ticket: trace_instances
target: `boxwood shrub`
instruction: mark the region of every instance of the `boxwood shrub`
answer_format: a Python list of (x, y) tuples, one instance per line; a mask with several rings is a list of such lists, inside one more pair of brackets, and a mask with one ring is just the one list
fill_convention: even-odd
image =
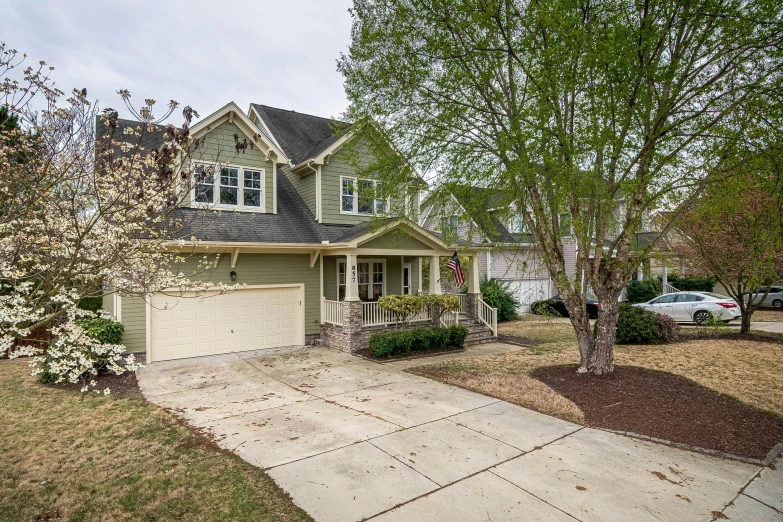
[(88, 336), (105, 344), (122, 344), (122, 340), (124, 331), (124, 327), (122, 323), (106, 318), (96, 317), (94, 318), (87, 318), (79, 319), (77, 323), (85, 332)]
[(712, 292), (716, 281), (711, 277), (685, 276), (681, 277), (677, 276), (669, 275), (667, 279), (669, 284), (681, 291), (695, 291)]
[(374, 357), (383, 358), (408, 355), (413, 352), (444, 349), (450, 346), (462, 348), (468, 333), (468, 329), (461, 325), (454, 325), (447, 328), (422, 328), (406, 331), (395, 331), (378, 333), (371, 336), (369, 342), (370, 351)]

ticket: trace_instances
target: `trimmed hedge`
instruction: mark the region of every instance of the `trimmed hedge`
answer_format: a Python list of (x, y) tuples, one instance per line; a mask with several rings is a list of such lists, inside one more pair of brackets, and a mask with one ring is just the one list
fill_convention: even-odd
[(103, 297), (84, 297), (79, 300), (77, 306), (81, 309), (96, 312), (102, 309), (103, 305)]
[(104, 344), (122, 344), (122, 340), (124, 331), (124, 327), (122, 323), (106, 318), (97, 317), (80, 319), (76, 322), (85, 332), (88, 336), (99, 341)]
[(462, 348), (468, 333), (467, 328), (461, 325), (453, 325), (447, 328), (422, 328), (406, 331), (397, 331), (378, 333), (371, 336), (369, 343), (371, 353), (374, 357), (383, 358), (406, 355), (412, 352), (443, 349), (452, 346)]
[(629, 303), (641, 303), (649, 301), (659, 295), (658, 288), (652, 281), (647, 280), (645, 281), (630, 281), (626, 287), (626, 297)]

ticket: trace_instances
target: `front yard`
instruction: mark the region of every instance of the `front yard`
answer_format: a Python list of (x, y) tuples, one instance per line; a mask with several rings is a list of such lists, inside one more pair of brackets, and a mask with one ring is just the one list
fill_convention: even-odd
[[(539, 339), (540, 343), (530, 348), (495, 356), (451, 361), (414, 368), (411, 372), (494, 396), (550, 415), (596, 427), (623, 429), (615, 425), (609, 425), (596, 415), (596, 406), (588, 401), (600, 401), (601, 408), (611, 408), (618, 418), (629, 417), (627, 431), (644, 430), (646, 425), (633, 420), (646, 416), (653, 426), (674, 409), (680, 408), (679, 414), (688, 418), (688, 407), (702, 415), (705, 410), (714, 410), (716, 419), (680, 419), (683, 426), (701, 423), (702, 434), (677, 433), (673, 430), (666, 431), (670, 437), (657, 433), (644, 433), (668, 440), (684, 436), (679, 442), (708, 446), (701, 436), (710, 432), (727, 430), (734, 433), (734, 441), (713, 441), (714, 449), (732, 453), (760, 453), (759, 447), (754, 450), (740, 447), (743, 438), (763, 438), (764, 432), (753, 425), (766, 424), (767, 428), (783, 441), (783, 344), (769, 340), (737, 339), (736, 334), (712, 339), (688, 339), (689, 331), (681, 342), (665, 345), (635, 345), (615, 346), (615, 363), (619, 369), (634, 367), (650, 370), (639, 376), (630, 371), (618, 371), (603, 381), (602, 390), (572, 390), (554, 375), (560, 371), (576, 380), (575, 372), (578, 354), (571, 324), (555, 321), (528, 321), (503, 323), (499, 333)], [(650, 402), (644, 410), (638, 403), (607, 395), (618, 379), (628, 379), (629, 386), (643, 382), (660, 383), (632, 391)], [(675, 383), (664, 374), (657, 375), (651, 371), (666, 372), (682, 378)], [(711, 397), (702, 397), (704, 388), (713, 392)], [(735, 420), (733, 425), (725, 426), (726, 416)], [(593, 380), (588, 377), (579, 382), (586, 384)], [(701, 386), (690, 387), (686, 379)], [(737, 399), (726, 402), (726, 396)], [(574, 367), (565, 371), (566, 364)]]
[(290, 501), (263, 471), (218, 448), (206, 439), (195, 434), (161, 409), (143, 400), (112, 395), (107, 397), (88, 396), (80, 402), (79, 392), (43, 386), (30, 376), (27, 364), (22, 361), (0, 362), (0, 521), (126, 520), (176, 520), (199, 521), (225, 520), (302, 521), (311, 519)]

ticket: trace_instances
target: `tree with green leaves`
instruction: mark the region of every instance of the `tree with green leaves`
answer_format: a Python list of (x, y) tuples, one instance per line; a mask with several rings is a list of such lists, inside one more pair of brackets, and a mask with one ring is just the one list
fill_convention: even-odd
[[(700, 192), (749, 128), (771, 126), (769, 106), (779, 106), (783, 42), (783, 8), (777, 0), (628, 1), (553, 0), (546, 3), (526, 0), (354, 0), (351, 46), (338, 62), (351, 104), (349, 118), (370, 121), (397, 147), (393, 151), (376, 139), (374, 169), (391, 187), (406, 174), (406, 160), (435, 179), (430, 197), (450, 197), (446, 188), (455, 184), (494, 188), (523, 221), (567, 309), (579, 343), (580, 372), (611, 373), (620, 293), (642, 260), (656, 247), (656, 240), (638, 248), (635, 239), (650, 211), (667, 210), (674, 219), (663, 229), (663, 236)], [(575, 276), (566, 275), (562, 231), (568, 221), (578, 249)], [(599, 329), (593, 338), (583, 298), (588, 284), (601, 301)]]
[[(749, 333), (752, 315), (766, 298), (771, 284), (783, 278), (783, 225), (774, 188), (781, 157), (772, 150), (764, 154), (753, 156), (736, 170), (714, 179), (696, 203), (684, 213), (669, 241), (672, 249), (689, 261), (689, 270), (694, 274), (714, 277), (737, 303), (742, 315), (740, 333)], [(755, 291), (762, 285), (767, 288), (761, 294)]]

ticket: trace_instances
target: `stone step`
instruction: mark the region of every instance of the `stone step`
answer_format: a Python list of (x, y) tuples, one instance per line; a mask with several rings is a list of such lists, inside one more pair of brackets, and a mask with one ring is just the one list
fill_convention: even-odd
[(464, 346), (470, 346), (490, 343), (497, 342), (497, 338), (496, 338), (490, 334), (488, 336), (472, 339), (466, 339)]

